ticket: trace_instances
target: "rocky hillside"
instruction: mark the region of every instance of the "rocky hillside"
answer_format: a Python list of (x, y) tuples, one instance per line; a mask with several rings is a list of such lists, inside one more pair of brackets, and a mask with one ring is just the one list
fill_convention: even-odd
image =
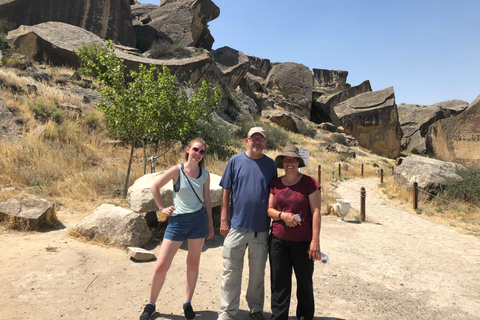
[[(473, 103), (457, 100), (445, 101), (430, 106), (408, 105), (397, 106), (393, 87), (373, 92), (369, 80), (353, 86), (347, 82), (348, 71), (317, 69), (311, 70), (302, 64), (277, 62), (273, 63), (266, 57), (260, 58), (243, 54), (240, 48), (223, 47), (212, 51), (214, 39), (208, 28), (208, 22), (221, 17), (220, 8), (210, 0), (181, 0), (163, 1), (160, 6), (139, 3), (135, 1), (107, 0), (97, 1), (94, 7), (87, 5), (88, 1), (59, 2), (54, 0), (28, 1), (0, 1), (0, 16), (4, 31), (8, 31), (8, 46), (28, 57), (50, 64), (78, 67), (79, 61), (72, 51), (90, 43), (103, 43), (107, 40), (113, 40), (117, 45), (116, 54), (125, 60), (128, 69), (137, 69), (139, 64), (166, 65), (182, 80), (197, 83), (205, 79), (222, 89), (222, 99), (216, 118), (226, 126), (243, 117), (251, 118), (260, 116), (278, 124), (289, 130), (300, 133), (310, 126), (337, 128), (356, 138), (360, 145), (382, 156), (397, 158), (403, 150), (468, 165), (480, 166), (480, 153), (471, 150), (478, 150), (480, 142), (480, 122), (479, 97)], [(174, 48), (183, 48), (182, 54), (171, 57), (167, 53)], [(3, 55), (8, 57), (8, 51), (2, 51)]]

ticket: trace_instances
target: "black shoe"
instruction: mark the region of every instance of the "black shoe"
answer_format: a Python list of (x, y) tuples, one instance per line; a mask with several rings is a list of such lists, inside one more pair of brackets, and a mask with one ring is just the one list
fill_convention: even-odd
[(194, 320), (196, 316), (195, 312), (194, 312), (190, 302), (185, 302), (183, 305), (184, 314), (185, 316), (185, 320)]
[(147, 304), (145, 307), (143, 312), (141, 316), (140, 315), (140, 320), (149, 320), (151, 316), (155, 311), (155, 306), (151, 304)]
[(258, 312), (251, 313), (250, 315), (253, 320), (265, 320), (263, 315), (262, 312), (258, 311)]

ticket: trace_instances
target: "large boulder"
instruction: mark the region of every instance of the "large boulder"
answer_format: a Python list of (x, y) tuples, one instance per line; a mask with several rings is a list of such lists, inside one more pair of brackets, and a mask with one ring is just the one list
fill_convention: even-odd
[(296, 63), (286, 62), (288, 63), (279, 63), (272, 68), (266, 80), (266, 86), (269, 96), (271, 96), (275, 107), (278, 108), (287, 110), (301, 117), (310, 118), (313, 84), (313, 74), (306, 66)]
[(440, 120), (431, 125), (426, 136), (426, 146), (428, 155), (444, 161), (455, 162), (467, 166), (473, 166), (480, 167), (480, 94), (469, 106), (464, 112), (452, 117)]
[(250, 67), (248, 71), (250, 73), (255, 76), (260, 77), (264, 79), (266, 79), (272, 67), (271, 63), (269, 59), (264, 59), (252, 56), (248, 56), (248, 58), (250, 62)]
[(369, 79), (357, 86), (350, 87), (342, 91), (329, 94), (328, 93), (321, 96), (316, 100), (312, 108), (311, 116), (311, 120), (317, 123), (332, 121), (335, 125), (340, 126), (341, 122), (338, 117), (333, 110), (336, 105), (353, 97), (359, 94), (372, 91)]
[(437, 189), (445, 184), (445, 178), (463, 179), (455, 173), (457, 168), (462, 168), (463, 166), (449, 162), (442, 161), (425, 157), (417, 156), (410, 156), (402, 159), (401, 164), (396, 167), (394, 178), (395, 183), (408, 187), (412, 186), (414, 182), (417, 182), (419, 188), (430, 191)]
[(127, 209), (109, 204), (102, 204), (91, 214), (78, 223), (74, 229), (81, 235), (93, 240), (98, 240), (105, 241), (109, 244), (122, 247), (133, 246), (140, 247), (146, 244), (152, 236), (152, 234), (147, 225), (146, 221), (142, 215)]
[(223, 81), (227, 84), (230, 89), (234, 89), (238, 86), (240, 82), (245, 76), (250, 66), (250, 62), (248, 57), (241, 52), (236, 50), (229, 47), (222, 47), (212, 52), (212, 55), (221, 73)]
[(45, 22), (52, 21), (63, 22), (80, 27), (91, 32), (104, 39), (109, 39), (121, 44), (128, 46), (135, 46), (136, 42), (132, 22), (130, 15), (130, 1), (126, 0), (99, 0), (95, 1), (85, 0), (0, 0), (0, 21), (4, 21), (4, 24), (13, 26), (8, 31), (18, 28), (21, 25), (34, 25)]
[(359, 145), (381, 156), (392, 158), (397, 158), (400, 154), (400, 148), (402, 133), (398, 119), (397, 109), (393, 87), (382, 90), (360, 94), (339, 104), (334, 107), (334, 111), (345, 129), (346, 133), (354, 137), (358, 140)]
[(296, 133), (305, 134), (308, 128), (305, 122), (309, 122), (291, 113), (284, 110), (265, 110), (261, 112), (262, 118), (267, 119), (281, 127), (289, 131)]
[(313, 68), (314, 82), (314, 87), (323, 87), (336, 88), (342, 90), (349, 88), (351, 86), (346, 82), (348, 75), (348, 71), (338, 70), (317, 69)]
[(260, 113), (257, 105), (254, 100), (242, 92), (240, 91), (231, 91), (229, 97), (225, 101), (220, 104), (220, 109), (233, 121), (237, 121), (241, 118), (247, 120), (254, 121), (254, 116)]
[[(153, 183), (163, 172), (146, 174), (135, 181), (133, 185), (128, 189), (127, 200), (130, 208), (134, 211), (140, 213), (153, 212), (158, 210), (150, 189)], [(212, 208), (214, 207), (221, 206), (222, 198), (222, 189), (219, 185), (221, 177), (217, 175), (210, 173), (210, 193), (212, 204)], [(168, 183), (159, 190), (162, 197), (162, 200), (165, 206), (173, 205), (173, 183)]]
[(53, 223), (57, 221), (56, 214), (56, 204), (47, 200), (36, 197), (19, 196), (0, 203), (0, 220), (8, 219), (10, 218), (15, 220), (15, 224), (29, 230), (37, 230), (49, 223)]
[[(79, 50), (83, 46), (98, 43), (106, 44), (106, 41), (90, 32), (78, 27), (60, 22), (47, 22), (32, 26), (22, 26), (15, 30), (8, 32), (7, 39), (9, 45), (18, 51), (34, 59), (47, 62), (53, 65), (61, 66), (65, 65), (75, 68), (79, 67), (80, 63), (78, 58), (72, 50)], [(209, 77), (210, 68), (214, 63), (213, 59), (207, 55), (202, 55), (189, 58), (164, 60), (151, 59), (136, 55), (130, 54), (115, 48), (115, 54), (120, 58), (124, 60), (128, 71), (131, 70), (138, 70), (139, 64), (154, 65), (162, 69), (165, 64), (172, 72), (178, 75), (180, 81), (189, 81), (196, 83)]]
[(220, 13), (220, 9), (210, 0), (178, 0), (176, 1), (162, 1), (160, 7), (148, 12), (149, 19), (140, 19), (146, 23), (135, 26), (135, 32), (137, 35), (138, 41), (142, 43), (142, 50), (147, 50), (155, 41), (164, 41), (185, 46), (191, 46), (211, 50), (214, 41), (207, 24), (218, 17)]
[(468, 107), (468, 102), (460, 100), (451, 100), (430, 105), (402, 104), (397, 106), (399, 119), (403, 133), (402, 144), (402, 149), (410, 152), (415, 151), (420, 154), (425, 154), (426, 150), (425, 141), (425, 136), (430, 125), (439, 120), (453, 116), (462, 112)]

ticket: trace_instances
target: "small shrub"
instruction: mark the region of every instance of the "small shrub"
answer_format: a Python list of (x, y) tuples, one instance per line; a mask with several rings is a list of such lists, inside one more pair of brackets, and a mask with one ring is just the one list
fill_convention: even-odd
[(179, 44), (172, 44), (165, 42), (155, 42), (150, 49), (150, 57), (154, 59), (179, 59), (191, 57), (192, 55), (191, 51), (184, 46)]
[(37, 101), (36, 105), (31, 106), (31, 111), (33, 112), (35, 119), (45, 124), (48, 120), (52, 119), (55, 123), (59, 124), (63, 123), (64, 119), (63, 113), (61, 111), (57, 106), (53, 105), (51, 105), (47, 106), (42, 103), (44, 102)]
[(304, 133), (303, 134), (308, 137), (313, 138), (317, 135), (317, 131), (313, 126), (309, 125), (305, 126), (307, 127)]
[(411, 151), (412, 154), (416, 154), (416, 155), (420, 154), (420, 153), (417, 148), (413, 148)]
[(333, 134), (332, 140), (335, 144), (336, 143), (343, 145), (348, 146), (348, 144), (345, 136), (341, 134)]
[(461, 180), (453, 178), (444, 177), (444, 185), (440, 193), (441, 197), (445, 198), (448, 200), (459, 200), (471, 203), (477, 206), (480, 202), (480, 168), (460, 168), (455, 171), (463, 179)]
[(89, 130), (95, 130), (99, 127), (100, 121), (100, 117), (94, 112), (90, 112), (86, 115), (85, 120), (85, 122)]

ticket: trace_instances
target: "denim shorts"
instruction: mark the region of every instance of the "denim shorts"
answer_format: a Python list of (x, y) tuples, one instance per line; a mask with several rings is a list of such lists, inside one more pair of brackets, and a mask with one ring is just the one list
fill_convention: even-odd
[(175, 216), (170, 216), (166, 230), (164, 235), (164, 239), (175, 241), (184, 241), (186, 238), (191, 239), (195, 239), (206, 238), (208, 233), (208, 223), (207, 216), (203, 208), (193, 213), (180, 214)]

